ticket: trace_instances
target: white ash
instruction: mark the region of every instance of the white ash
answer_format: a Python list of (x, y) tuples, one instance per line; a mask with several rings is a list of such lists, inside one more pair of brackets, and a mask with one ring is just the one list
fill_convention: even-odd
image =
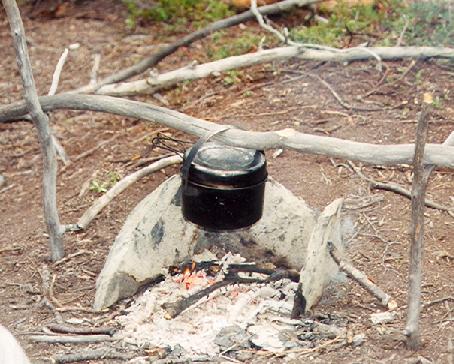
[[(275, 320), (276, 316), (289, 317), (293, 304), (293, 300), (296, 284), (287, 279), (280, 280), (266, 285), (262, 284), (232, 285), (218, 290), (189, 308), (174, 319), (166, 319), (166, 312), (160, 307), (164, 303), (173, 302), (190, 295), (206, 287), (196, 287), (186, 290), (180, 283), (176, 283), (174, 277), (168, 276), (163, 282), (149, 289), (136, 299), (135, 303), (127, 309), (128, 313), (117, 318), (124, 328), (117, 334), (125, 343), (136, 345), (140, 347), (168, 347), (173, 348), (179, 344), (185, 351), (188, 356), (213, 355), (223, 351), (216, 343), (216, 336), (223, 328), (237, 326), (247, 331), (249, 336), (259, 344), (268, 350), (277, 351), (284, 350), (287, 346), (280, 343), (268, 335), (257, 334), (257, 327), (268, 327), (266, 333), (292, 328), (291, 324)], [(227, 264), (245, 261), (241, 257), (229, 254), (222, 260)], [(223, 272), (216, 277), (217, 281), (223, 279)]]

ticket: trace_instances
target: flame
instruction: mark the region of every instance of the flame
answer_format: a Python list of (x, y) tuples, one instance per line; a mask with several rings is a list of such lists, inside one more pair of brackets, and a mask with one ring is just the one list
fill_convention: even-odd
[(204, 286), (211, 285), (216, 281), (213, 279), (209, 279), (206, 272), (204, 270), (196, 271), (197, 266), (196, 262), (193, 261), (190, 266), (186, 266), (180, 275), (173, 280), (177, 283), (181, 283), (186, 290), (190, 290), (196, 286)]

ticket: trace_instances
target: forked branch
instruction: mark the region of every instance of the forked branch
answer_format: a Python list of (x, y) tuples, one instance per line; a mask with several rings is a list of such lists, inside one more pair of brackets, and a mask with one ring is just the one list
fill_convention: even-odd
[(56, 173), (57, 169), (54, 145), (47, 115), (43, 111), (41, 107), (36, 89), (26, 43), (25, 33), (20, 13), (15, 0), (2, 0), (10, 26), (14, 45), (16, 52), (16, 57), (24, 89), (25, 102), (24, 105), (32, 120), (36, 128), (43, 158), (43, 186), (44, 208), (44, 215), (50, 240), (51, 257), (53, 261), (57, 261), (63, 258), (64, 252), (62, 237), (64, 228), (60, 225), (56, 202)]

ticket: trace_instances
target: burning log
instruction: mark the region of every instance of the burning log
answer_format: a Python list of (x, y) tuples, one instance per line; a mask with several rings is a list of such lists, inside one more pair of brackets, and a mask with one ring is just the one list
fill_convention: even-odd
[[(253, 284), (251, 283), (265, 284), (283, 279), (289, 279), (295, 282), (299, 282), (299, 275), (295, 270), (277, 269), (272, 269), (262, 268), (254, 264), (228, 264), (227, 271), (223, 280), (216, 283), (176, 302), (168, 302), (163, 304), (162, 308), (166, 311), (168, 320), (176, 317), (185, 310), (195, 304), (203, 298), (208, 296), (217, 290), (232, 284)], [(196, 271), (198, 265), (200, 267), (204, 266), (207, 269), (211, 269), (214, 267), (221, 267), (220, 263), (215, 261), (196, 263), (194, 262), (182, 264), (184, 268), (178, 267), (171, 267), (169, 271), (187, 273), (190, 268), (194, 269), (190, 274)], [(257, 273), (269, 276), (266, 278), (244, 277), (239, 276), (239, 273)]]

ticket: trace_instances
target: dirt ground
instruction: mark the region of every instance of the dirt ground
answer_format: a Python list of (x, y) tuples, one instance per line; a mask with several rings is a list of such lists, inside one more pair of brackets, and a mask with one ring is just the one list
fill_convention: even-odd
[[(286, 151), (274, 159), (271, 151), (267, 152), (270, 175), (312, 206), (321, 209), (336, 198), (343, 197), (355, 202), (372, 201), (348, 213), (355, 223), (355, 236), (348, 244), (351, 261), (398, 301), (397, 319), (389, 324), (372, 325), (368, 314), (381, 311), (377, 301), (350, 280), (320, 303), (315, 312), (335, 314), (349, 319), (349, 328), (355, 334), (365, 333), (367, 341), (359, 347), (346, 346), (333, 350), (328, 346), (296, 360), (324, 363), (423, 363), (425, 359), (439, 363), (453, 363), (454, 352), (448, 352), (448, 341), (453, 339), (454, 218), (439, 210), (427, 209), (424, 259), (423, 302), (428, 303), (447, 296), (451, 299), (427, 305), (422, 312), (422, 349), (415, 353), (405, 349), (401, 334), (405, 324), (410, 210), (410, 200), (393, 193), (370, 189), (368, 184), (345, 166), (346, 161)], [(447, 64), (431, 61), (386, 63), (387, 81), (370, 95), (382, 77), (374, 62), (353, 63), (346, 65), (291, 61), (241, 70), (239, 83), (227, 84), (221, 76), (189, 83), (161, 94), (169, 107), (200, 118), (253, 130), (275, 130), (291, 127), (301, 132), (383, 144), (413, 142), (417, 117), (423, 92), (430, 92), (441, 100), (431, 115), (429, 142), (442, 143), (454, 127), (454, 69)], [(96, 278), (101, 269), (111, 244), (131, 209), (167, 177), (178, 172), (177, 167), (156, 173), (136, 183), (114, 200), (84, 232), (66, 234), (65, 239), (66, 252), (71, 258), (56, 264), (50, 263), (41, 200), (41, 164), (35, 130), (28, 122), (0, 124), (0, 173), (6, 177), (6, 184), (0, 187), (0, 321), (17, 336), (32, 359), (46, 362), (53, 355), (83, 348), (83, 346), (50, 345), (31, 343), (27, 337), (55, 319), (55, 313), (40, 303), (44, 289), (41, 274), (44, 264), (55, 278), (53, 293), (60, 304), (63, 317), (83, 319), (94, 325), (107, 322), (125, 307), (122, 303), (106, 313), (92, 313), (77, 308), (89, 309), (93, 301)], [(107, 1), (97, 1), (78, 9), (71, 9), (60, 18), (24, 18), (36, 80), (40, 94), (47, 93), (55, 66), (63, 49), (73, 43), (79, 43), (81, 47), (71, 52), (63, 71), (59, 92), (88, 84), (94, 53), (101, 53), (100, 77), (131, 64), (154, 51), (163, 40), (154, 24), (130, 34), (124, 28), (124, 8)], [(79, 196), (82, 186), (91, 180), (106, 181), (114, 174), (124, 176), (138, 169), (141, 158), (161, 155), (162, 151), (150, 151), (151, 141), (158, 131), (189, 141), (194, 138), (149, 122), (90, 112), (59, 111), (52, 114), (51, 119), (58, 136), (70, 157), (74, 158), (105, 140), (117, 136), (114, 140), (67, 167), (58, 177), (58, 201), (62, 223), (74, 223), (99, 194), (90, 190)], [(6, 20), (0, 13), (0, 104), (7, 104), (21, 98), (21, 86)], [(428, 193), (431, 198), (446, 205), (454, 205), (454, 170), (438, 169), (432, 175)], [(411, 167), (364, 166), (363, 173), (380, 181), (392, 181), (411, 189)], [(206, 39), (179, 51), (164, 61), (160, 69), (168, 69), (187, 64), (195, 57), (203, 60), (203, 50), (210, 40)], [(328, 90), (314, 77), (303, 75), (301, 71), (318, 75), (331, 84), (343, 99), (353, 105), (381, 108), (377, 113), (344, 109)], [(280, 360), (256, 357), (253, 362), (280, 362)], [(164, 100), (151, 97), (141, 99), (158, 104)], [(227, 32), (232, 35), (243, 30), (235, 26)], [(247, 27), (257, 27), (252, 21)]]

